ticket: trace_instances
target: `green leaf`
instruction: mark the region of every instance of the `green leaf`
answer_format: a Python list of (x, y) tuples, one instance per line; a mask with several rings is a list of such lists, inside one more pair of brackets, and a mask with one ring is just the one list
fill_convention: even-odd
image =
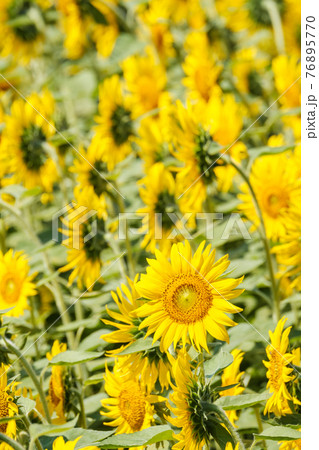
[(235, 396), (228, 396), (222, 397), (216, 400), (215, 404), (227, 411), (228, 410), (238, 410), (252, 406), (264, 401), (268, 400), (272, 394), (266, 393), (260, 394), (247, 394)]
[(264, 440), (285, 441), (301, 439), (301, 432), (298, 430), (291, 428), (283, 426), (276, 426), (267, 429), (262, 432), (262, 433), (254, 435), (256, 440)]
[(90, 352), (81, 352), (69, 350), (66, 351), (61, 353), (53, 357), (49, 364), (52, 365), (73, 365), (82, 363), (96, 359), (104, 355), (102, 354), (104, 353)]
[(231, 271), (231, 276), (235, 278), (237, 278), (253, 271), (264, 263), (265, 261), (266, 260), (260, 258), (258, 259), (233, 259), (229, 267), (229, 271)]
[(209, 427), (210, 432), (212, 435), (214, 439), (218, 444), (220, 446), (221, 450), (225, 450), (226, 446), (228, 442), (231, 442), (234, 447), (235, 444), (232, 438), (232, 437), (228, 431), (225, 427), (218, 423), (211, 423)]
[(206, 361), (205, 360), (204, 366), (205, 374), (208, 376), (213, 376), (220, 372), (222, 370), (230, 365), (233, 361), (233, 356), (229, 353), (222, 350), (220, 350), (217, 354), (212, 356), (212, 358)]
[(53, 435), (57, 434), (62, 435), (64, 430), (65, 431), (66, 431), (74, 428), (77, 422), (78, 418), (79, 417), (75, 417), (73, 420), (64, 424), (59, 425), (57, 424), (55, 425), (31, 424), (29, 428), (29, 432), (31, 437), (33, 441), (41, 436), (48, 435)]
[(11, 308), (7, 308), (7, 309), (0, 310), (0, 315), (6, 314), (8, 312), (14, 308), (12, 306)]
[(119, 355), (121, 356), (139, 352), (151, 349), (152, 348), (159, 347), (160, 343), (158, 342), (153, 343), (153, 339), (149, 337), (145, 339), (143, 338), (139, 339), (131, 344), (131, 345), (118, 354)]
[(127, 33), (121, 33), (118, 37), (109, 60), (109, 63), (120, 62), (129, 57), (137, 53), (140, 53), (144, 47), (145, 44), (135, 38), (131, 34)]
[(103, 374), (98, 373), (96, 374), (95, 374), (85, 380), (84, 383), (85, 386), (90, 385), (94, 385), (100, 383), (104, 381)]
[(218, 386), (215, 388), (214, 389), (215, 392), (220, 392), (228, 390), (233, 388), (237, 386), (238, 386), (239, 383), (234, 383), (236, 384), (233, 384), (225, 386)]
[(285, 146), (273, 147), (265, 146), (254, 148), (252, 148), (248, 149), (248, 154), (254, 158), (261, 157), (259, 156), (265, 155), (276, 154), (281, 153), (285, 151), (293, 149), (296, 145), (283, 145)]
[(23, 414), (27, 416), (28, 416), (31, 411), (36, 407), (36, 403), (35, 401), (31, 399), (26, 397), (20, 396), (17, 401), (17, 404), (22, 413)]
[(165, 440), (173, 440), (173, 431), (169, 426), (165, 425), (161, 425), (159, 426), (154, 426), (141, 431), (136, 432), (131, 434), (122, 434), (113, 436), (95, 445), (102, 445), (104, 449), (117, 449), (121, 447), (134, 447), (150, 445)]

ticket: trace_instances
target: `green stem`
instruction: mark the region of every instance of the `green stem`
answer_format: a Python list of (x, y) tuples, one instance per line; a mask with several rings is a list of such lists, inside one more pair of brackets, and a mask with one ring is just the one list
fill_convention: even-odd
[(267, 264), (269, 272), (270, 277), (273, 300), (273, 305), (274, 319), (277, 323), (280, 319), (280, 299), (278, 295), (278, 289), (276, 281), (274, 268), (268, 239), (267, 237), (265, 225), (262, 213), (256, 195), (252, 186), (250, 182), (249, 177), (241, 167), (231, 158), (220, 157), (227, 164), (231, 164), (237, 171), (242, 177), (247, 184), (251, 194), (253, 201), (260, 223), (259, 230), (264, 247), (266, 256)]
[(51, 418), (46, 398), (38, 378), (31, 365), (26, 359), (21, 352), (11, 340), (7, 338), (3, 337), (4, 340), (10, 352), (15, 354), (21, 362), (21, 363), (32, 380), (39, 394), (43, 407), (46, 418), (49, 424), (51, 423)]
[(223, 422), (227, 429), (230, 433), (235, 443), (235, 445), (239, 444), (239, 450), (245, 450), (245, 447), (239, 435), (230, 421), (228, 417), (222, 408), (219, 407), (215, 404), (211, 404), (211, 407), (220, 418)]
[[(126, 226), (125, 233), (125, 238), (128, 261), (129, 275), (132, 279), (134, 279), (135, 273), (135, 266), (134, 261), (131, 244), (129, 238), (127, 230)], [(117, 199), (120, 211), (120, 213), (124, 214), (125, 212), (125, 207), (123, 199), (121, 195), (117, 194)], [(116, 184), (115, 186), (118, 192), (117, 186)]]
[(278, 54), (285, 54), (285, 46), (284, 35), (281, 20), (280, 14), (277, 7), (276, 3), (272, 0), (264, 0), (262, 5), (267, 11), (270, 17), (273, 29), (275, 43), (277, 48)]
[[(258, 407), (254, 407), (254, 411), (256, 418), (258, 426), (258, 430), (260, 434), (261, 433), (263, 432), (263, 427), (260, 414), (260, 411)], [(267, 446), (265, 441), (261, 441), (265, 449), (267, 449)]]
[[(27, 415), (24, 415), (22, 419), (22, 420), (28, 430), (31, 425), (31, 423)], [(43, 448), (38, 438), (37, 437), (34, 441), (38, 450), (43, 450)]]
[(204, 385), (205, 387), (205, 377), (204, 360), (204, 356), (202, 351), (199, 355), (198, 360), (199, 358), (200, 372), (200, 381), (203, 387)]
[(4, 442), (11, 446), (14, 450), (25, 450), (18, 442), (10, 438), (5, 434), (0, 432), (0, 442)]

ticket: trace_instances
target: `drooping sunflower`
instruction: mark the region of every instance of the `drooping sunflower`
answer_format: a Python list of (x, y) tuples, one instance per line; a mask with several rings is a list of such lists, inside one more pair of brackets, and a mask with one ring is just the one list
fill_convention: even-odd
[[(92, 186), (87, 186), (82, 189), (78, 186), (74, 189), (75, 199), (75, 204), (69, 209), (67, 218), (61, 218), (62, 222), (65, 227), (62, 232), (68, 236), (62, 243), (69, 248), (67, 258), (67, 264), (58, 270), (61, 272), (72, 271), (69, 277), (69, 284), (72, 284), (75, 279), (77, 279), (77, 284), (80, 289), (84, 286), (89, 290), (92, 290), (94, 284), (98, 279), (101, 283), (100, 274), (102, 263), (101, 254), (108, 246), (104, 236), (106, 232), (105, 225), (105, 221), (107, 217), (105, 197), (96, 197)], [(79, 226), (79, 221), (82, 216), (83, 220)]]
[[(7, 373), (8, 367), (1, 363), (0, 370), (0, 418), (8, 417), (12, 417), (18, 414), (18, 406), (14, 402), (14, 398), (15, 388), (17, 384), (16, 382), (11, 382), (8, 386), (7, 381)], [(15, 420), (10, 420), (9, 422), (0, 424), (0, 432), (3, 433), (9, 437), (15, 440), (16, 434), (16, 424)], [(13, 448), (11, 446), (3, 442), (0, 445), (0, 450), (10, 450)]]
[[(90, 38), (94, 41), (98, 53), (104, 57), (109, 56), (114, 47), (115, 41), (119, 33), (116, 17), (109, 7), (105, 2), (98, 0), (57, 0), (57, 9), (62, 15), (62, 26), (66, 35), (64, 43), (69, 58), (74, 59), (80, 58), (83, 54), (85, 49), (89, 47)], [(117, 4), (117, 0), (110, 0), (109, 4), (113, 5)]]
[[(295, 173), (289, 161), (291, 156), (287, 152), (280, 154), (268, 155), (260, 157), (254, 162), (250, 175), (250, 182), (255, 192), (263, 217), (265, 225), (267, 237), (273, 241), (277, 241), (286, 234), (286, 225), (287, 219), (292, 213), (292, 206), (299, 203), (300, 195), (300, 179), (296, 178)], [(243, 184), (241, 188), (243, 193), (238, 196), (242, 203), (239, 208), (252, 223), (253, 221), (252, 231), (259, 226), (260, 222), (254, 203), (247, 184)]]
[[(112, 320), (108, 320), (102, 319), (105, 324), (118, 329), (100, 337), (110, 344), (119, 344), (121, 347), (106, 352), (106, 356), (116, 356), (145, 334), (144, 330), (139, 330), (139, 325), (141, 321), (136, 315), (135, 310), (144, 303), (140, 300), (135, 286), (139, 276), (137, 275), (134, 281), (128, 279), (129, 286), (122, 284), (120, 289), (119, 287), (116, 292), (111, 292), (112, 297), (119, 309), (119, 313), (112, 310), (106, 307), (107, 313)], [(163, 390), (169, 388), (170, 374), (171, 367), (166, 355), (161, 352), (157, 347), (137, 353), (133, 353), (123, 358), (119, 358), (118, 362), (119, 366), (123, 364), (123, 369), (130, 367), (132, 373), (140, 374), (142, 380), (150, 393), (158, 380)]]
[(1, 56), (5, 56), (12, 55), (20, 63), (27, 64), (33, 56), (37, 54), (43, 38), (43, 32), (29, 13), (32, 8), (36, 9), (37, 13), (41, 16), (43, 15), (43, 10), (50, 7), (50, 1), (46, 0), (2, 0), (0, 3), (0, 24)]
[(237, 324), (224, 313), (241, 312), (241, 308), (232, 304), (229, 300), (238, 297), (244, 290), (234, 289), (240, 284), (243, 278), (237, 279), (222, 277), (230, 262), (227, 255), (215, 262), (215, 250), (211, 251), (211, 244), (204, 249), (205, 241), (200, 244), (193, 256), (189, 241), (183, 243), (173, 244), (170, 255), (170, 261), (159, 251), (155, 251), (156, 259), (148, 259), (149, 266), (146, 274), (141, 275), (141, 281), (137, 283), (137, 291), (148, 301), (136, 311), (139, 317), (146, 317), (140, 325), (140, 329), (148, 327), (146, 335), (154, 334), (154, 341), (160, 339), (160, 351), (167, 351), (170, 345), (174, 342), (174, 349), (181, 339), (184, 347), (189, 340), (195, 348), (200, 352), (202, 347), (208, 351), (206, 336), (207, 332), (216, 339), (228, 342), (229, 338), (225, 326), (233, 326)]
[(270, 331), (269, 332), (271, 343), (272, 344), (267, 346), (266, 350), (268, 361), (263, 361), (264, 365), (268, 369), (266, 375), (268, 379), (267, 387), (272, 395), (267, 401), (264, 411), (265, 414), (273, 412), (276, 416), (280, 416), (292, 413), (291, 407), (289, 406), (289, 402), (296, 404), (300, 404), (299, 400), (290, 394), (286, 384), (295, 379), (296, 375), (293, 373), (294, 369), (290, 365), (295, 358), (294, 354), (288, 352), (289, 338), (291, 327), (284, 329), (287, 318), (282, 318), (279, 321), (274, 332)]
[(202, 408), (200, 404), (205, 395), (205, 389), (200, 385), (197, 375), (193, 373), (189, 355), (185, 350), (180, 350), (175, 361), (171, 356), (170, 358), (172, 362), (172, 370), (176, 384), (172, 385), (173, 392), (170, 396), (170, 400), (175, 406), (168, 405), (169, 409), (173, 413), (174, 417), (167, 417), (167, 420), (174, 426), (182, 430), (177, 434), (173, 437), (179, 441), (172, 448), (178, 450), (184, 449), (201, 450), (205, 444), (211, 441), (209, 430), (207, 428), (206, 419), (208, 416), (203, 414)]
[[(244, 391), (244, 387), (240, 386), (240, 382), (244, 372), (240, 372), (240, 365), (243, 359), (244, 353), (238, 349), (234, 349), (231, 353), (234, 358), (232, 363), (227, 367), (224, 370), (221, 377), (222, 385), (224, 387), (232, 385), (237, 383), (237, 386), (227, 390), (220, 392), (220, 396), (225, 396), (232, 395), (230, 396), (239, 395)], [(229, 419), (234, 426), (234, 423), (238, 418), (237, 412), (234, 410), (230, 411), (225, 411)]]
[(13, 184), (22, 183), (28, 189), (38, 186), (40, 186), (45, 193), (51, 193), (53, 188), (54, 183), (58, 177), (57, 167), (54, 158), (55, 149), (50, 142), (50, 139), (55, 133), (54, 125), (52, 121), (52, 115), (54, 111), (54, 100), (52, 96), (48, 91), (44, 91), (41, 95), (33, 93), (26, 100), (18, 99), (14, 101), (11, 107), (11, 114), (5, 116), (5, 126), (2, 135), (0, 150), (1, 150), (1, 161), (10, 177), (5, 178), (6, 184)]
[(135, 118), (147, 112), (155, 109), (159, 107), (162, 95), (167, 95), (165, 91), (166, 83), (167, 83), (165, 70), (163, 66), (155, 60), (156, 59), (150, 51), (145, 55), (135, 55), (128, 58), (122, 63), (123, 73), (127, 89), (129, 92), (128, 96), (132, 105)]
[(113, 170), (116, 164), (123, 160), (131, 152), (131, 143), (134, 138), (134, 128), (132, 110), (128, 97), (124, 95), (119, 75), (115, 75), (110, 78), (106, 79), (100, 87), (99, 94), (99, 115), (95, 119), (98, 124), (95, 128), (96, 133), (93, 139), (92, 145), (96, 147), (100, 147), (101, 151), (104, 155), (104, 160), (107, 162), (108, 170)]
[[(72, 441), (69, 441), (65, 442), (63, 437), (61, 436), (57, 438), (56, 438), (53, 443), (52, 450), (74, 450), (77, 443), (81, 438), (82, 436)], [(82, 450), (98, 450), (98, 447), (94, 446), (88, 446), (84, 447), (81, 447)]]
[[(164, 400), (156, 395), (149, 395), (144, 385), (139, 379), (139, 375), (131, 371), (125, 370), (125, 365), (119, 365), (116, 360), (113, 371), (114, 372), (110, 372), (106, 364), (105, 385), (105, 390), (109, 397), (101, 401), (102, 405), (108, 412), (101, 411), (102, 415), (112, 420), (104, 423), (108, 426), (116, 427), (116, 434), (129, 433), (133, 433), (150, 427), (153, 421), (154, 410), (153, 403)], [(142, 449), (144, 447), (137, 447)]]
[(23, 315), (25, 310), (29, 309), (28, 301), (28, 297), (32, 296), (37, 294), (36, 287), (33, 281), (36, 274), (29, 275), (30, 269), (26, 256), (21, 252), (15, 252), (14, 254), (12, 249), (4, 254), (0, 251), (0, 310), (11, 308), (14, 308), (6, 313), (7, 316), (16, 317)]
[[(48, 399), (49, 403), (49, 407), (51, 414), (55, 412), (58, 418), (54, 419), (55, 423), (63, 423), (66, 421), (65, 412), (65, 404), (66, 394), (65, 383), (66, 367), (62, 366), (54, 365), (52, 369), (49, 386), (49, 394)], [(51, 351), (46, 354), (47, 359), (51, 361), (53, 357), (67, 350), (67, 346), (65, 343), (61, 343), (57, 340), (55, 340), (52, 347)]]
[[(173, 243), (182, 240), (183, 236), (177, 232), (178, 228), (182, 226), (179, 218), (182, 214), (178, 199), (175, 180), (171, 172), (166, 168), (162, 162), (158, 162), (151, 167), (146, 177), (138, 183), (143, 186), (140, 189), (140, 197), (146, 206), (138, 210), (137, 213), (143, 215), (143, 222), (141, 230), (145, 236), (141, 245), (154, 254), (156, 248), (158, 248), (167, 256)], [(191, 219), (186, 226), (194, 226), (195, 215)]]

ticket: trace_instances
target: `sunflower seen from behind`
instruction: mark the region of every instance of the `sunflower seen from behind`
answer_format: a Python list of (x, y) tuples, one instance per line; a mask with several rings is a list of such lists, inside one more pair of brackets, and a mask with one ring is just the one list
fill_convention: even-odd
[(216, 339), (228, 342), (229, 337), (225, 326), (233, 326), (237, 324), (225, 313), (237, 313), (243, 309), (234, 305), (229, 301), (239, 296), (244, 290), (236, 289), (243, 279), (226, 278), (223, 275), (230, 263), (227, 255), (215, 262), (215, 250), (211, 251), (211, 245), (205, 246), (205, 240), (201, 243), (194, 254), (188, 241), (173, 245), (170, 254), (170, 262), (159, 250), (155, 252), (156, 259), (149, 259), (147, 273), (141, 275), (141, 279), (137, 284), (137, 289), (141, 296), (146, 300), (145, 304), (137, 309), (137, 315), (144, 319), (140, 325), (140, 329), (148, 328), (146, 335), (153, 334), (154, 342), (160, 338), (160, 350), (166, 352), (172, 343), (176, 346), (181, 341), (184, 348), (189, 341), (199, 352), (203, 349), (208, 351), (207, 340), (207, 332)]
[(5, 313), (7, 316), (16, 317), (23, 315), (25, 310), (29, 310), (28, 297), (32, 296), (37, 294), (36, 287), (33, 281), (35, 274), (30, 275), (30, 268), (26, 256), (21, 252), (15, 252), (11, 249), (4, 254), (0, 251), (0, 310), (12, 308), (12, 309)]
[(8, 176), (4, 181), (7, 184), (15, 184), (22, 183), (26, 189), (30, 189), (36, 187), (40, 187), (44, 193), (51, 193), (55, 182), (58, 178), (58, 171), (55, 160), (55, 147), (51, 144), (51, 139), (55, 132), (54, 124), (52, 120), (52, 116), (54, 111), (54, 99), (49, 91), (45, 91), (41, 94), (32, 93), (26, 100), (18, 99), (13, 102), (11, 108), (11, 114), (5, 116), (5, 124), (2, 136), (0, 149), (1, 151), (1, 162), (6, 169)]
[[(2, 363), (1, 362), (0, 371), (0, 418), (13, 417), (18, 414), (18, 406), (15, 404), (14, 399), (15, 388), (17, 383), (13, 382), (7, 385), (7, 370), (10, 368)], [(0, 423), (0, 432), (3, 433), (13, 440), (16, 438), (16, 424), (15, 420), (11, 420), (6, 423)], [(3, 442), (0, 442), (0, 450), (10, 450), (13, 448), (11, 446)]]

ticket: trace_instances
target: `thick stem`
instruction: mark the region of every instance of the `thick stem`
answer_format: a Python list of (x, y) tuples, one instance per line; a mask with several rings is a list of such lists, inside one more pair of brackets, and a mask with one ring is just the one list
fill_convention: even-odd
[(245, 450), (245, 447), (239, 435), (230, 421), (224, 410), (216, 405), (213, 406), (216, 408), (216, 412), (224, 423), (224, 424), (230, 433), (236, 445), (239, 444), (239, 450)]
[(231, 164), (237, 171), (242, 177), (247, 184), (251, 194), (253, 201), (260, 223), (259, 230), (264, 247), (265, 251), (268, 268), (270, 277), (273, 300), (273, 306), (274, 318), (277, 323), (280, 319), (280, 299), (278, 295), (278, 291), (273, 264), (272, 257), (270, 250), (269, 242), (267, 237), (265, 225), (262, 213), (256, 195), (252, 186), (250, 182), (249, 177), (241, 167), (231, 158), (227, 158), (221, 157), (223, 161), (227, 164)]
[(278, 54), (285, 54), (285, 46), (284, 35), (281, 20), (280, 14), (277, 7), (276, 3), (272, 0), (264, 0), (262, 4), (265, 8), (269, 14), (273, 29), (275, 43), (277, 48)]
[(15, 354), (18, 358), (33, 382), (35, 387), (39, 394), (43, 407), (46, 418), (49, 424), (51, 423), (51, 418), (46, 398), (41, 385), (37, 376), (29, 362), (26, 359), (21, 352), (12, 341), (7, 338), (3, 338), (10, 352)]

